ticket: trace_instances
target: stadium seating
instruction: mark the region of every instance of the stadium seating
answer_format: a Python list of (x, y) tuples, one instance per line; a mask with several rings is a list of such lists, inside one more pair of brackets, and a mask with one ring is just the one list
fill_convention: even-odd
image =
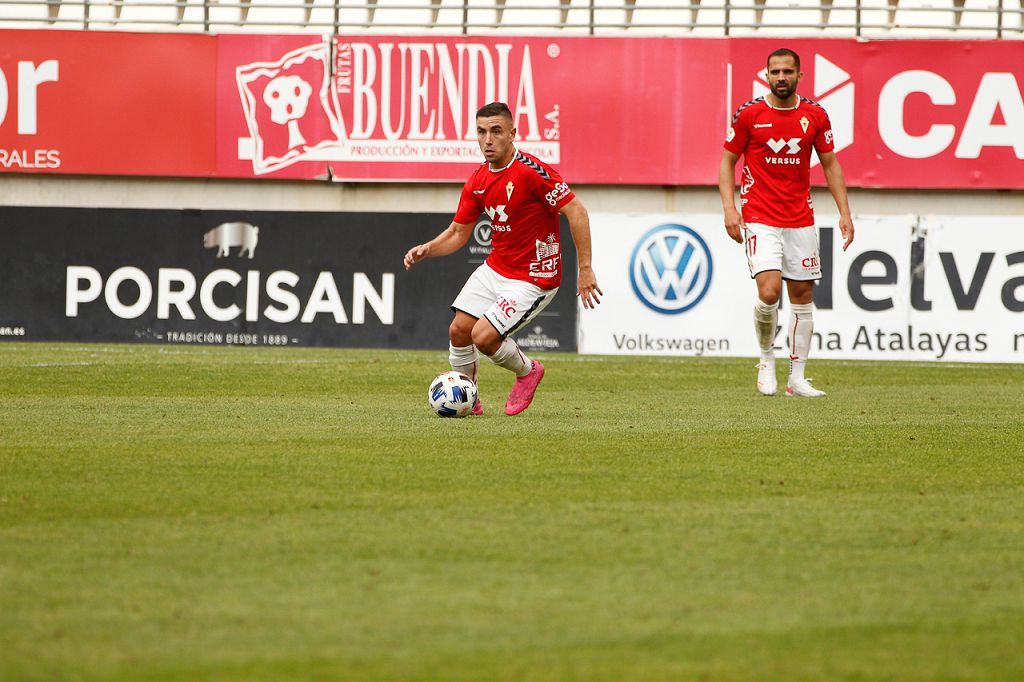
[(696, 19), (696, 10), (699, 0), (693, 0), (693, 5), (688, 8), (689, 0), (635, 0), (629, 27), (629, 33), (634, 34), (659, 35), (676, 35), (690, 32)]
[(369, 20), (372, 24), (369, 32), (378, 33), (410, 33), (421, 32), (433, 24), (434, 9), (430, 0), (376, 0), (371, 7)]
[[(596, 35), (621, 35), (626, 29), (632, 10), (627, 10), (627, 0), (593, 0), (593, 21), (595, 26), (592, 32)], [(566, 20), (567, 25), (573, 27), (581, 27), (579, 33), (590, 33), (590, 0), (572, 0)]]
[[(894, 10), (890, 5), (888, 0), (861, 0), (860, 23), (861, 27), (860, 36), (865, 37), (884, 37), (888, 35), (893, 21)], [(823, 31), (824, 35), (835, 36), (852, 36), (857, 35), (857, 23), (856, 0), (834, 0), (832, 7), (827, 17), (828, 26)]]
[[(370, 21), (368, 7), (354, 8), (349, 5), (357, 4), (345, 2), (345, 7), (337, 7), (337, 13), (338, 33), (360, 32), (366, 30), (362, 28)], [(314, 0), (309, 15), (309, 31), (324, 33), (330, 33), (333, 29), (335, 18), (335, 3), (331, 0)]]
[(939, 36), (946, 36), (955, 28), (956, 23), (953, 0), (898, 0), (893, 26), (890, 30), (890, 35), (897, 36), (920, 36), (924, 35)]
[(251, 0), (246, 18), (246, 28), (251, 31), (280, 33), (284, 32), (305, 31), (312, 7), (311, 1), (303, 0)]
[(1020, 0), (964, 0), (963, 11), (961, 15), (957, 35), (986, 37), (991, 38), (996, 36), (999, 25), (999, 16), (993, 11), (1001, 7), (1008, 12), (1003, 14), (1002, 23), (1002, 29), (1009, 32), (1004, 32), (1002, 37), (1021, 37), (1022, 17), (1020, 13), (1021, 7)]
[(725, 0), (701, 0), (699, 9), (696, 14), (696, 25), (691, 32), (695, 35), (704, 36), (721, 36), (726, 34), (725, 25), (728, 19), (728, 35), (739, 36), (754, 35), (758, 19), (753, 0), (739, 0), (729, 3), (729, 10), (727, 18)]
[[(120, 11), (118, 27), (127, 30), (167, 31), (180, 30), (186, 6), (186, 0), (133, 0), (123, 4)], [(202, 26), (192, 26), (190, 30), (201, 30)]]
[(207, 0), (206, 10), (201, 0), (0, 0), (0, 27), (213, 32), (328, 33), (337, 25), (339, 33), (547, 34), (554, 35), (757, 36), (790, 35), (855, 36), (866, 38), (933, 37), (1024, 38), (1021, 0), (745, 0)]
[(558, 0), (505, 0), (501, 20), (501, 26), (508, 32), (528, 34), (533, 33), (549, 33), (558, 30), (563, 21), (563, 13)]
[(770, 33), (775, 34), (784, 32), (788, 35), (795, 35), (816, 34), (822, 32), (823, 13), (820, 0), (765, 0), (758, 33)]
[(67, 17), (87, 21), (89, 29), (108, 30), (118, 28), (116, 21), (119, 17), (123, 4), (117, 1), (107, 0), (101, 0), (97, 1), (89, 0), (87, 7), (88, 11), (86, 16), (86, 6), (82, 4), (62, 4), (59, 15), (63, 18)]
[(210, 4), (209, 11), (209, 26), (211, 31), (218, 32), (235, 32), (243, 30), (243, 24), (248, 14), (249, 0), (209, 0)]
[(463, 34), (463, 23), (476, 27), (473, 32), (482, 34), (495, 33), (498, 29), (498, 19), (499, 5), (493, 0), (460, 0), (440, 0), (439, 4), (435, 6), (438, 11), (430, 30), (444, 34)]
[(53, 20), (57, 18), (59, 7), (59, 0), (55, 0), (51, 3), (40, 2), (29, 4), (16, 4), (12, 2), (0, 2), (0, 27), (9, 28), (33, 28), (53, 26)]

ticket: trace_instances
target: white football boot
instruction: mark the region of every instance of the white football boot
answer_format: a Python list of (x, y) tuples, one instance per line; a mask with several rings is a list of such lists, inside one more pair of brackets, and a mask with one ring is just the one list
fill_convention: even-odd
[(797, 379), (790, 376), (786, 391), (786, 397), (806, 397), (811, 398), (824, 397), (826, 392), (814, 388), (807, 379)]
[(777, 382), (775, 364), (774, 358), (770, 360), (763, 360), (756, 366), (758, 370), (757, 385), (758, 391), (762, 394), (768, 396), (776, 395), (777, 389)]

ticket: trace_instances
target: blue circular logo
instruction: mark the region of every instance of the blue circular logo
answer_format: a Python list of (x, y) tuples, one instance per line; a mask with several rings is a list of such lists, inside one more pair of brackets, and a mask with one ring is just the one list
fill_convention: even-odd
[(637, 242), (630, 260), (630, 280), (634, 292), (643, 304), (654, 311), (665, 314), (680, 314), (692, 308), (700, 302), (709, 289), (713, 270), (711, 253), (706, 243), (691, 227), (675, 224), (662, 224), (650, 230)]

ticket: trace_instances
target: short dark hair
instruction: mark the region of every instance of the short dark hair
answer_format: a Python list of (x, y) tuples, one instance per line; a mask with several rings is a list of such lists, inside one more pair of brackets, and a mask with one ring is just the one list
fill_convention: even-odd
[(512, 113), (506, 103), (502, 102), (492, 102), (485, 105), (478, 110), (476, 114), (477, 118), (483, 117), (504, 116), (508, 118), (511, 122), (513, 119)]
[(787, 56), (792, 57), (798, 70), (800, 67), (800, 58), (798, 54), (789, 48), (780, 48), (772, 52), (768, 57), (769, 63), (772, 57), (785, 57)]

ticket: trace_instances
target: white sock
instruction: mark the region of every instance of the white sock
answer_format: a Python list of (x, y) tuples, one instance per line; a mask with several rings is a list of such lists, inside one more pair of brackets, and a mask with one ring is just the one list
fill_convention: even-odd
[(449, 349), (449, 361), (453, 371), (460, 372), (468, 376), (476, 383), (477, 378), (478, 360), (479, 355), (474, 345), (459, 347), (450, 344)]
[(813, 329), (813, 303), (807, 304), (791, 304), (790, 309), (790, 342), (791, 346), (790, 359), (790, 377), (794, 379), (803, 380), (805, 367), (808, 358)]
[(774, 360), (774, 343), (778, 322), (778, 302), (771, 304), (766, 304), (758, 298), (754, 307), (754, 324), (762, 360)]
[(532, 367), (532, 363), (522, 352), (512, 338), (506, 338), (496, 352), (490, 356), (491, 360), (497, 365), (512, 371), (518, 377), (526, 376), (530, 371)]

